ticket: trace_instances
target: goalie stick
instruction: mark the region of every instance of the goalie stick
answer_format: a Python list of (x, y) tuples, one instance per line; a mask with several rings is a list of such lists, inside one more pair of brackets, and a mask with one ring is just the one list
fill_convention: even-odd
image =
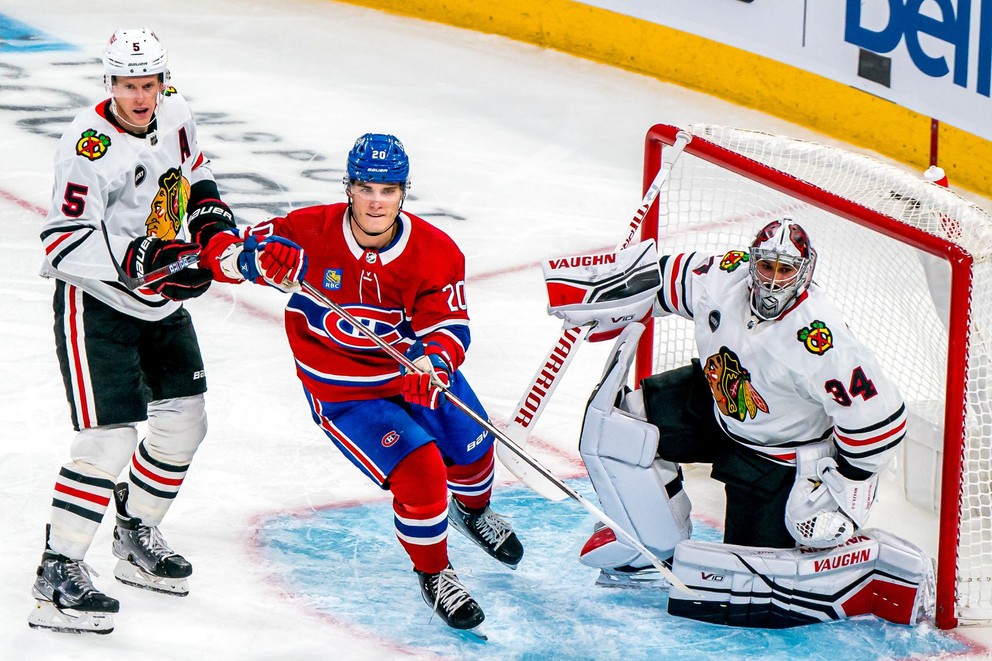
[[(582, 326), (563, 329), (520, 400), (506, 428), (506, 435), (519, 446), (525, 446), (530, 432), (560, 381), (561, 377), (574, 357), (576, 348), (582, 343), (592, 330), (592, 326)], [(673, 145), (663, 152), (661, 167), (645, 194), (629, 225), (629, 230), (625, 239), (616, 247), (615, 252), (628, 247), (632, 242), (639, 228), (685, 147), (693, 138), (688, 132), (679, 131)], [(548, 488), (547, 481), (534, 474), (529, 464), (521, 459), (518, 453), (504, 450), (504, 444), (497, 444), (496, 453), (502, 464), (522, 482), (547, 499), (557, 501), (564, 499), (560, 490)]]
[[(613, 529), (616, 534), (647, 558), (673, 586), (690, 594), (695, 595), (681, 580), (676, 577), (666, 565), (632, 535), (620, 526), (591, 502), (562, 481), (515, 442), (450, 392), (448, 386), (432, 381), (445, 395), (448, 401), (479, 425), (495, 436), (502, 445), (515, 453), (519, 460), (527, 465), (532, 475), (540, 475), (544, 481), (580, 504), (598, 520)], [(339, 315), (357, 330), (409, 371), (424, 373), (411, 360), (346, 310), (323, 294), (324, 293), (305, 280), (299, 283), (302, 291)]]
[(139, 277), (132, 277), (127, 274), (117, 260), (112, 249), (108, 231), (105, 221), (101, 220), (101, 229), (113, 264), (117, 272), (119, 281), (129, 290), (133, 291), (139, 288), (156, 282), (187, 268), (191, 267), (197, 264), (199, 260), (199, 252), (187, 254), (183, 256), (175, 262), (154, 270)]

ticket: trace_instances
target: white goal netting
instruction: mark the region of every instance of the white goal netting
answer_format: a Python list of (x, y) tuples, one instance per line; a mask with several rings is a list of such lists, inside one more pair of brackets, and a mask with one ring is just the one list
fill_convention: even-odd
[[(988, 372), (992, 341), (992, 217), (980, 207), (917, 174), (848, 151), (791, 138), (726, 127), (695, 124), (686, 130), (695, 136), (675, 166), (657, 201), (659, 254), (745, 249), (759, 228), (774, 219), (791, 215), (806, 228), (819, 255), (815, 278), (844, 313), (855, 334), (871, 346), (890, 376), (898, 383), (911, 412), (910, 440), (902, 461), (930, 457), (926, 473), (932, 484), (912, 487), (907, 495), (926, 493), (923, 504), (938, 509), (943, 499), (938, 577), (938, 624), (954, 626), (957, 620), (992, 620), (992, 395)], [(695, 352), (692, 325), (679, 317), (655, 319), (652, 363), (638, 368), (655, 372), (686, 365)], [(675, 137), (676, 127), (656, 126), (649, 134), (644, 178), (650, 182), (659, 166), (658, 148)], [(935, 458), (951, 457), (944, 470)], [(960, 477), (954, 466), (960, 457)], [(919, 465), (910, 474), (921, 475)]]

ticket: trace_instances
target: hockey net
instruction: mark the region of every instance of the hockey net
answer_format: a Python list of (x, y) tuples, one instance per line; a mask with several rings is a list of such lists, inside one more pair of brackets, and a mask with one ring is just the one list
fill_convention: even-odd
[[(849, 151), (785, 137), (713, 125), (694, 125), (686, 129), (694, 137), (677, 163), (641, 231), (658, 240), (660, 255), (696, 251), (719, 253), (734, 248), (745, 250), (760, 226), (789, 215), (806, 227), (819, 256), (814, 279), (840, 308), (855, 334), (872, 348), (890, 377), (898, 384), (910, 410), (908, 436), (896, 461), (911, 503), (939, 511), (939, 530), (927, 531), (937, 542), (937, 625), (947, 629), (964, 623), (992, 622), (992, 394), (989, 371), (992, 347), (992, 217), (979, 206), (920, 176)], [(686, 365), (695, 354), (692, 323), (675, 316), (657, 318), (638, 348), (637, 382), (646, 375)], [(646, 189), (658, 171), (663, 146), (673, 144), (678, 128), (659, 124), (647, 132), (643, 183)]]

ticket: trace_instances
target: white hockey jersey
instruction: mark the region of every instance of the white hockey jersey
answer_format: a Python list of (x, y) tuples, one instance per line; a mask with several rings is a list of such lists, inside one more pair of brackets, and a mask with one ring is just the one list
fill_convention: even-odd
[[(40, 234), (46, 255), (41, 270), (42, 276), (58, 278), (74, 285), (121, 312), (146, 320), (160, 320), (175, 311), (182, 304), (143, 290), (131, 292), (121, 285), (112, 259), (119, 264), (134, 237), (153, 235), (163, 239), (186, 239), (185, 210), (191, 184), (214, 178), (197, 144), (195, 124), (187, 102), (172, 88), (168, 88), (156, 111), (154, 130), (144, 137), (132, 136), (110, 121), (109, 99), (79, 114), (61, 137), (55, 156), (55, 172), (52, 203)], [(101, 220), (106, 222), (110, 244), (110, 250), (101, 228)]]
[(749, 303), (748, 253), (732, 250), (724, 255), (676, 254), (661, 258), (663, 289), (659, 292), (656, 312), (677, 314), (694, 321), (696, 348), (713, 395), (715, 417), (729, 436), (747, 447), (781, 463), (794, 464), (796, 447), (833, 437), (838, 453), (856, 467), (875, 473), (883, 467), (904, 435), (907, 421), (905, 404), (897, 386), (884, 374), (869, 348), (854, 337), (841, 315), (824, 293), (814, 283), (777, 321), (762, 321), (752, 314)]

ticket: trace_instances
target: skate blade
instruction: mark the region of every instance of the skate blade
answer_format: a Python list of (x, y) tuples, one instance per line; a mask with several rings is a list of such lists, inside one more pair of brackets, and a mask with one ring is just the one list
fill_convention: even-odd
[(188, 582), (186, 578), (180, 578), (158, 577), (125, 560), (118, 560), (114, 573), (116, 579), (126, 585), (164, 594), (183, 597), (189, 594)]
[(480, 641), (488, 641), (488, 636), (485, 630), (481, 624), (471, 629), (461, 630), (464, 634), (472, 639)]
[(446, 624), (442, 621), (441, 623), (444, 628), (469, 641), (476, 642), (481, 642), (488, 641), (488, 636), (484, 628), (484, 623), (481, 623), (475, 627), (467, 629), (459, 629)]
[(77, 611), (69, 609), (62, 610), (49, 601), (36, 600), (36, 604), (29, 616), (28, 623), (31, 628), (48, 630), (56, 632), (77, 634), (88, 633), (103, 635), (111, 633), (114, 629), (113, 617), (110, 613), (86, 611)]
[(618, 574), (601, 571), (595, 583), (597, 587), (613, 589), (656, 590), (668, 590), (671, 586), (668, 580), (657, 570), (650, 569), (639, 572), (624, 573)]

